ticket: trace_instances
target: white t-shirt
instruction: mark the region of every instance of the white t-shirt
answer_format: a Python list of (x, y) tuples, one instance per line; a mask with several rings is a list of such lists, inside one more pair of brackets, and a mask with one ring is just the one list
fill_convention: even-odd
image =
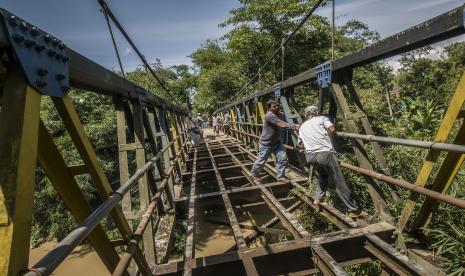
[(318, 116), (310, 119), (306, 121), (300, 126), (299, 133), (299, 139), (303, 142), (305, 149), (306, 153), (311, 153), (327, 151), (333, 151), (333, 147), (329, 136), (326, 130), (333, 125), (331, 121), (326, 117), (324, 116)]

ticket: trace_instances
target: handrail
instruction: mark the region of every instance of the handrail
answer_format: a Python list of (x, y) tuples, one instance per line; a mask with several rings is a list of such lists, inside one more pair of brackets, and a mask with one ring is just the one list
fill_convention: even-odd
[[(367, 135), (345, 132), (336, 132), (335, 135), (341, 137), (354, 139), (358, 139), (366, 141), (383, 143), (390, 144), (402, 145), (411, 147), (422, 148), (433, 150), (439, 150), (443, 151), (461, 153), (465, 153), (465, 145), (452, 144), (428, 141), (423, 141), (410, 139), (406, 139), (390, 137), (383, 136)], [(259, 126), (263, 126), (263, 124), (248, 123), (244, 123), (236, 122), (236, 124), (250, 125)], [(256, 135), (253, 135), (254, 138)]]
[[(384, 182), (388, 184), (392, 184), (398, 186), (402, 188), (425, 196), (457, 207), (465, 209), (465, 200), (460, 199), (447, 195), (438, 192), (422, 187), (415, 185), (405, 181), (393, 178), (383, 174), (371, 170), (365, 169), (346, 163), (340, 162), (341, 167), (357, 172), (361, 174), (375, 178)], [(299, 152), (305, 152), (302, 149), (283, 144), (284, 148)], [(242, 131), (236, 130), (231, 128), (231, 130), (240, 133), (247, 135), (256, 139), (259, 139), (259, 136), (247, 133)], [(443, 147), (445, 148), (441, 150), (447, 150), (447, 148), (452, 152), (453, 147)], [(445, 143), (435, 143), (440, 146)], [(449, 146), (454, 144), (444, 144)], [(458, 148), (453, 151), (457, 152)], [(409, 141), (415, 141), (414, 139)], [(406, 140), (404, 139), (398, 139), (401, 140)]]
[(371, 135), (356, 134), (352, 133), (341, 132), (337, 132), (336, 135), (341, 137), (357, 139), (368, 141), (380, 142), (381, 143), (394, 144), (407, 146), (435, 150), (440, 150), (450, 152), (465, 153), (465, 146), (461, 145), (445, 143), (426, 141), (421, 141), (417, 140), (396, 138)]
[(113, 210), (122, 199), (125, 194), (136, 184), (137, 184), (139, 179), (143, 177), (146, 172), (162, 157), (163, 153), (171, 147), (186, 131), (180, 133), (180, 134), (164, 148), (157, 153), (155, 157), (148, 161), (143, 167), (139, 169), (117, 190), (109, 197), (90, 215), (87, 218), (79, 227), (70, 233), (49, 252), (33, 266), (33, 268), (23, 275), (29, 276), (50, 275), (64, 260), (90, 233), (100, 222), (104, 218)]
[(447, 195), (419, 186), (413, 184), (402, 180), (396, 179), (392, 177), (370, 170), (355, 166), (344, 162), (340, 162), (341, 167), (343, 167), (353, 171), (382, 181), (386, 183), (395, 185), (407, 190), (424, 195), (425, 196), (460, 208), (465, 209), (465, 200), (460, 199)]
[[(128, 244), (125, 253), (121, 257), (112, 275), (124, 275), (127, 269), (134, 254), (135, 254), (138, 247), (138, 244), (142, 238), (142, 235), (146, 228), (155, 209), (156, 209), (156, 205), (166, 187), (169, 180), (174, 171), (175, 165), (179, 158), (182, 153), (180, 152), (176, 158), (172, 162), (170, 166), (165, 173), (164, 178), (160, 184), (158, 191), (152, 198), (150, 204), (146, 208), (144, 214), (141, 216), (139, 224), (133, 234), (131, 239)], [(186, 140), (182, 146), (183, 149), (188, 141)]]

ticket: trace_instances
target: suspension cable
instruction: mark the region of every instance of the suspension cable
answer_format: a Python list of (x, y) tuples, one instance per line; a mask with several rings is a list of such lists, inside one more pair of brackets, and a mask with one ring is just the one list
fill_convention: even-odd
[(280, 45), (268, 59), (265, 63), (252, 78), (247, 83), (241, 90), (228, 99), (228, 103), (229, 102), (240, 94), (247, 89), (252, 82), (256, 79), (269, 64), (281, 51), (282, 47), (286, 46), (286, 45), (294, 36), (304, 24), (310, 17), (313, 13), (321, 4), (324, 0), (318, 0), (317, 2), (310, 10), (301, 21), (297, 27), (284, 39)]
[(98, 2), (101, 6), (107, 13), (107, 14), (121, 33), (125, 38), (139, 57), (140, 59), (143, 63), (146, 68), (156, 80), (160, 87), (165, 91), (167, 96), (179, 106), (181, 106), (177, 100), (171, 95), (171, 93), (165, 85), (163, 81), (159, 78), (151, 67), (148, 63), (145, 57), (139, 50), (129, 36), (112, 12), (109, 8), (105, 1), (106, 0), (97, 0)]
[(109, 31), (112, 41), (116, 55), (120, 69), (122, 73), (123, 77), (125, 77), (125, 72), (122, 65), (121, 59), (119, 53), (114, 36), (109, 19), (107, 11), (107, 9), (103, 7), (102, 10), (102, 11), (104, 14)]

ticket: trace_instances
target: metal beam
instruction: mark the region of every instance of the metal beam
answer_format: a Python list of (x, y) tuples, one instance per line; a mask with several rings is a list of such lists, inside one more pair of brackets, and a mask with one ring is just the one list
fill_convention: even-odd
[[(38, 160), (41, 167), (70, 211), (77, 223), (81, 224), (92, 212), (92, 208), (82, 193), (73, 175), (69, 170), (64, 160), (48, 131), (41, 120), (39, 131), (39, 145)], [(119, 259), (118, 255), (101, 225), (97, 225), (88, 237), (91, 244), (107, 268), (110, 273), (115, 269)]]
[[(380, 41), (370, 45), (356, 52), (332, 61), (332, 71), (342, 71), (346, 70), (397, 55), (437, 42), (460, 35), (465, 33), (464, 22), (464, 4), (454, 9), (431, 19), (388, 37)], [(312, 80), (316, 77), (316, 67), (278, 83), (282, 89), (304, 84)], [(217, 112), (230, 108), (241, 102), (252, 100), (256, 97), (261, 97), (273, 93), (273, 87), (268, 87), (263, 90), (229, 104), (217, 110)]]
[(189, 260), (195, 258), (195, 243), (194, 239), (195, 223), (195, 201), (196, 185), (197, 155), (198, 153), (196, 148), (194, 148), (194, 155), (193, 160), (191, 181), (189, 199), (189, 205), (187, 225), (186, 238), (186, 243), (184, 257), (185, 262), (184, 273), (186, 275), (191, 275), (191, 268), (187, 265), (189, 264)]
[(41, 97), (38, 91), (27, 85), (18, 68), (10, 65), (3, 89), (2, 104), (0, 111), (0, 220), (0, 275), (17, 275), (28, 266), (33, 200), (39, 131), (40, 105)]
[[(240, 228), (231, 203), (228, 195), (225, 192), (222, 197), (226, 210), (226, 212), (232, 228), (236, 243), (239, 249), (242, 249), (247, 247)], [(224, 192), (226, 190), (223, 181), (219, 172), (216, 166), (216, 163), (209, 146), (208, 142), (206, 142), (206, 146), (208, 150), (211, 159), (211, 163), (213, 167), (218, 185), (220, 190)]]
[[(351, 243), (351, 250), (343, 250), (338, 254), (333, 255), (334, 260), (342, 266), (346, 266), (371, 261), (370, 254), (365, 250), (363, 242), (357, 242), (364, 240), (365, 233), (373, 233), (382, 240), (390, 242), (391, 236), (395, 229), (392, 225), (383, 222), (356, 229), (349, 229), (321, 235), (314, 238), (306, 238), (273, 244), (262, 247), (252, 248), (241, 254), (235, 251), (222, 254), (199, 258), (195, 259), (191, 261), (193, 272), (200, 274), (207, 272), (215, 274), (222, 273), (225, 275), (238, 275), (244, 270), (241, 258), (248, 257), (253, 260), (256, 269), (260, 275), (275, 275), (288, 274), (305, 270), (309, 270), (309, 274), (316, 273), (320, 271), (313, 262), (311, 258), (313, 255), (311, 249), (311, 244), (316, 242), (323, 245), (325, 248), (343, 242)], [(154, 270), (154, 275), (174, 275), (182, 272), (184, 266), (182, 261), (157, 266)], [(321, 241), (328, 241), (328, 243), (321, 243)]]

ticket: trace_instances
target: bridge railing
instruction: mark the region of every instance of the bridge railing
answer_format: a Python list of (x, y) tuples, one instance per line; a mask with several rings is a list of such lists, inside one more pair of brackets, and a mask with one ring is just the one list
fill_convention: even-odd
[[(34, 265), (30, 272), (24, 275), (46, 275), (51, 274), (78, 245), (87, 238), (91, 231), (122, 201), (124, 196), (135, 186), (142, 177), (147, 174), (150, 169), (156, 167), (156, 162), (162, 158), (164, 152), (168, 151), (174, 143), (187, 133), (183, 132), (172, 141), (154, 157), (146, 163), (143, 167), (139, 169), (118, 189), (98, 207), (95, 210), (80, 226), (69, 234), (52, 250)], [(150, 219), (157, 207), (157, 203), (161, 200), (161, 196), (167, 187), (169, 180), (175, 177), (174, 172), (175, 165), (180, 159), (182, 153), (180, 152), (172, 162), (161, 182), (156, 193), (151, 198), (150, 204), (146, 208), (135, 231), (132, 235), (125, 252), (118, 263), (118, 265), (113, 272), (113, 275), (124, 275), (129, 265), (132, 258), (140, 249), (138, 245), (142, 238), (143, 233), (150, 221)], [(144, 274), (151, 274), (150, 268), (147, 264), (140, 268)], [(183, 143), (183, 148), (187, 145), (187, 141)]]
[[(109, 271), (113, 272), (119, 266), (121, 274), (126, 274), (127, 260), (134, 256), (134, 260), (141, 272), (149, 275), (156, 261), (154, 238), (155, 220), (173, 208), (173, 186), (181, 177), (180, 167), (184, 159), (184, 153), (187, 137), (184, 120), (189, 111), (170, 103), (66, 47), (63, 42), (6, 10), (0, 9), (0, 53), (2, 57), (0, 105), (0, 274), (11, 275), (25, 274), (46, 275), (51, 273), (82, 239), (87, 238)], [(28, 265), (30, 245), (32, 214), (37, 163), (43, 170), (65, 205), (80, 226), (72, 232), (49, 254), (32, 268)], [(120, 188), (114, 190), (85, 131), (79, 115), (68, 92), (72, 87), (111, 97), (116, 111), (118, 146), (114, 150), (119, 162)], [(82, 164), (69, 166), (46, 126), (40, 117), (41, 101), (45, 97), (50, 98), (81, 159)], [(82, 193), (75, 176), (88, 174), (103, 204), (94, 210)], [(123, 242), (112, 241), (100, 223), (109, 214), (120, 234)], [(140, 219), (140, 212), (148, 212), (142, 219), (144, 226), (133, 233), (132, 220)], [(129, 246), (122, 262), (115, 248), (116, 243)], [(128, 191), (138, 183), (138, 200), (133, 199)], [(130, 178), (129, 173), (133, 163), (138, 171)], [(142, 236), (143, 250), (137, 245)], [(159, 216), (155, 217), (152, 213), (156, 209)]]
[[(446, 111), (434, 141), (428, 142), (375, 136), (367, 115), (352, 81), (353, 69), (377, 61), (400, 54), (465, 33), (464, 22), (464, 4), (454, 9), (382, 40), (341, 58), (327, 62), (227, 105), (216, 111), (221, 117), (230, 116), (232, 125), (232, 136), (258, 149), (258, 140), (266, 111), (265, 101), (273, 98), (280, 101), (286, 122), (302, 124), (302, 116), (298, 114), (294, 91), (296, 87), (315, 81), (319, 87), (319, 96), (317, 100), (320, 113), (328, 115), (332, 120), (336, 120), (336, 113), (339, 112), (345, 132), (340, 132), (339, 136), (349, 138), (360, 168), (345, 164), (341, 166), (370, 176), (367, 180), (367, 189), (380, 219), (396, 225), (400, 232), (408, 226), (409, 230), (423, 228), (428, 224), (429, 218), (440, 200), (456, 206), (463, 207), (463, 200), (444, 195), (449, 187), (463, 161), (459, 157), (464, 153), (465, 129), (462, 123), (452, 144), (445, 143), (450, 137), (453, 129), (457, 124), (464, 103), (465, 75), (461, 79)], [(393, 179), (379, 143), (389, 143), (428, 149), (428, 154), (414, 184)], [(413, 191), (406, 202), (400, 218), (396, 221), (388, 208), (386, 192), (380, 188), (379, 180)], [(288, 151), (290, 166), (303, 171), (307, 170), (304, 155), (295, 151), (299, 142), (296, 133), (284, 132), (284, 142)], [(400, 201), (397, 187), (389, 187), (388, 192), (395, 203)], [(419, 208), (414, 216), (415, 204), (419, 193), (427, 196)], [(370, 159), (364, 141), (370, 142), (375, 161)], [(438, 159), (440, 150), (448, 152), (445, 159)], [(432, 169), (439, 166), (439, 171), (434, 177)], [(374, 167), (380, 167), (382, 174), (376, 173)], [(424, 187), (430, 180), (431, 188)]]

